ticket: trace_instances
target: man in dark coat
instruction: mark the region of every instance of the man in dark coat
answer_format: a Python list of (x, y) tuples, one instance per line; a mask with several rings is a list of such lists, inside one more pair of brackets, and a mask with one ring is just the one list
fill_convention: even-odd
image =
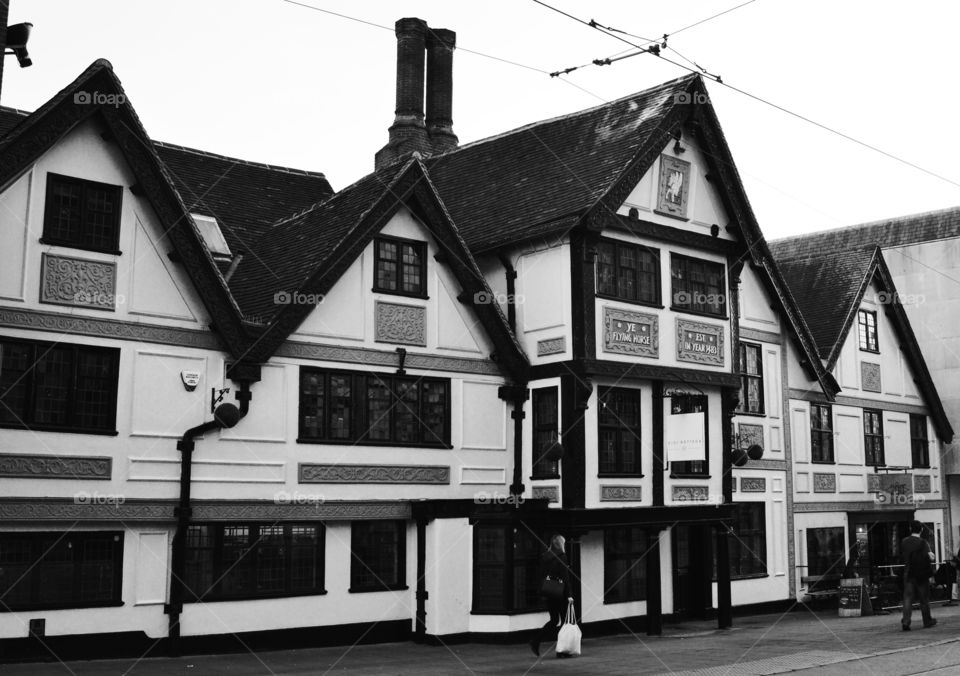
[(904, 631), (910, 631), (913, 601), (917, 599), (920, 606), (924, 627), (934, 626), (938, 621), (931, 616), (929, 602), (929, 579), (933, 572), (930, 549), (925, 539), (921, 537), (923, 526), (921, 522), (914, 520), (911, 524), (911, 535), (901, 540), (901, 561), (904, 566), (904, 579), (903, 608), (901, 625)]

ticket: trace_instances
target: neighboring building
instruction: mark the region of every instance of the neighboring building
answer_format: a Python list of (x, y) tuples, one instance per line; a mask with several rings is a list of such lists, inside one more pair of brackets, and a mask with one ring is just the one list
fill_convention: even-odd
[(863, 576), (880, 591), (899, 569), (899, 542), (909, 534), (909, 522), (914, 518), (926, 523), (931, 546), (939, 561), (950, 557), (944, 543), (950, 524), (941, 457), (944, 446), (954, 435), (883, 255), (879, 248), (867, 246), (851, 250), (809, 243), (804, 237), (771, 243), (771, 247), (811, 329), (826, 368), (836, 377), (842, 391), (831, 402), (797, 370), (789, 376), (794, 482), (793, 505), (796, 541), (798, 594), (813, 592), (835, 585), (849, 559), (855, 560)]
[[(0, 639), (10, 651), (68, 647), (73, 634), (90, 650), (211, 647), (217, 638), (274, 646), (279, 630), (311, 642), (492, 635), (531, 629), (544, 623), (536, 565), (549, 533), (567, 534), (579, 615), (592, 628), (639, 627), (658, 634), (662, 616), (715, 616), (729, 627), (732, 607), (786, 602), (803, 586), (794, 571), (796, 529), (810, 529), (791, 504), (807, 501), (792, 461), (808, 420), (794, 417), (796, 401), (833, 402), (838, 390), (818, 324), (807, 325), (759, 230), (701, 78), (690, 75), (603, 105), (458, 147), (451, 114), (453, 33), (404, 18), (398, 22), (398, 110), (374, 172), (335, 194), (322, 175), (236, 160), (149, 140), (109, 63), (100, 60), (33, 114), (0, 108), (0, 388), (0, 592)], [(950, 436), (930, 384), (877, 407), (929, 416), (928, 443)], [(906, 340), (912, 335), (902, 313), (878, 330)], [(931, 500), (941, 481), (934, 463), (914, 474), (929, 478)], [(880, 257), (865, 274), (892, 289)], [(923, 359), (912, 352), (904, 368), (924, 378)], [(857, 485), (857, 505), (869, 500), (868, 487)], [(935, 509), (923, 518), (944, 525)]]
[[(897, 299), (905, 310), (953, 428), (960, 429), (960, 326), (956, 319), (960, 304), (960, 286), (954, 281), (960, 278), (960, 208), (955, 207), (804, 235), (778, 241), (774, 244), (813, 256), (825, 251), (856, 251), (881, 247), (886, 264), (899, 292)], [(954, 554), (960, 545), (957, 528), (960, 524), (960, 447), (955, 440), (946, 445), (940, 458), (941, 469), (947, 481), (946, 493), (950, 501), (949, 522), (954, 525), (944, 533), (943, 547)]]

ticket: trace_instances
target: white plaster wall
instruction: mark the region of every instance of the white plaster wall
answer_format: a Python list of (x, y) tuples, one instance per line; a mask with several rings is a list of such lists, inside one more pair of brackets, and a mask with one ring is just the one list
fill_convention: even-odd
[(770, 298), (763, 285), (758, 274), (751, 265), (745, 265), (740, 273), (739, 302), (740, 315), (739, 322), (741, 326), (761, 330), (778, 333), (780, 329), (779, 313), (773, 309), (779, 301)]
[[(516, 285), (517, 336), (525, 352), (532, 364), (569, 360), (572, 356), (571, 311), (570, 249), (569, 242), (563, 242), (537, 248), (527, 248), (515, 253)], [(563, 339), (565, 349), (561, 352), (542, 356), (538, 356), (538, 341)]]

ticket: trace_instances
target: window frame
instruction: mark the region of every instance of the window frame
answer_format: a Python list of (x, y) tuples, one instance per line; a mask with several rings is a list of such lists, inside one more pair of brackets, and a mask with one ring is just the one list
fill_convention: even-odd
[[(0, 613), (66, 609), (122, 606), (124, 532), (120, 531), (73, 531), (10, 531), (0, 532), (0, 540), (21, 540), (27, 542), (30, 549), (30, 557), (26, 564), (26, 570), (21, 576), (14, 571), (16, 584), (5, 590), (0, 590)], [(110, 599), (82, 600), (84, 564), (90, 563), (82, 558), (86, 551), (86, 543), (100, 541), (109, 541), (112, 549), (109, 557), (113, 578), (110, 582)], [(54, 552), (55, 548), (65, 541), (73, 554), (70, 564), (71, 598), (45, 602), (38, 600), (40, 588), (50, 585), (49, 578), (44, 577), (43, 559)], [(28, 584), (30, 601), (18, 602), (7, 594), (24, 583)], [(4, 564), (0, 558), (0, 569), (14, 564)]]
[[(858, 331), (858, 347), (862, 351), (879, 354), (879, 340), (878, 331), (877, 312), (863, 309), (859, 309), (857, 317)], [(871, 345), (871, 330), (872, 332), (872, 348)]]
[[(545, 548), (545, 538), (539, 533), (530, 530), (528, 524), (511, 522), (479, 522), (473, 525), (472, 582), (471, 615), (510, 615), (537, 612), (545, 608), (545, 601), (540, 596), (540, 569), (542, 552)], [(483, 607), (480, 601), (480, 585), (485, 579), (481, 569), (502, 570), (503, 574), (498, 607)], [(502, 559), (487, 563), (480, 563), (479, 549), (481, 536), (484, 529), (502, 534)], [(532, 538), (533, 547), (529, 547), (529, 554), (518, 561), (517, 552), (524, 549), (518, 546), (520, 538)], [(517, 578), (517, 566), (525, 566), (524, 572), (527, 578), (521, 586)], [(522, 589), (526, 589), (526, 595), (521, 598)]]
[[(848, 553), (843, 526), (824, 526), (807, 528), (805, 537), (807, 569), (807, 576), (835, 576), (839, 579), (843, 571)], [(811, 536), (820, 531), (831, 531), (825, 537), (828, 545), (839, 545), (836, 550), (828, 548), (826, 553), (817, 559), (816, 573), (813, 569), (810, 553)], [(831, 553), (835, 555), (835, 559), (832, 564), (828, 561)], [(825, 566), (821, 569), (820, 562), (824, 562)]]
[[(543, 442), (539, 438), (552, 434), (553, 444), (559, 443), (559, 390), (558, 386), (535, 388), (531, 392), (532, 422), (532, 446), (531, 451), (532, 461), (531, 480), (555, 479), (560, 478), (560, 460), (551, 461), (537, 455), (542, 447)], [(553, 398), (553, 420), (544, 421), (540, 419), (541, 402), (545, 399)]]
[[(819, 464), (835, 464), (834, 434), (832, 412), (832, 406), (828, 404), (810, 403), (811, 452), (811, 462)], [(825, 444), (829, 451), (828, 457), (822, 452)], [(827, 428), (821, 427), (826, 415)], [(820, 458), (816, 457), (816, 448), (820, 448)], [(820, 422), (821, 426), (815, 426), (815, 422)], [(818, 415), (813, 414), (816, 408), (818, 411)], [(819, 439), (819, 444), (815, 443)]]
[[(738, 355), (741, 384), (741, 395), (736, 411), (737, 415), (765, 416), (765, 402), (763, 360), (763, 344), (741, 341), (739, 345)], [(747, 394), (749, 390), (747, 385), (750, 380), (755, 380), (759, 383), (758, 390), (759, 395), (758, 410), (754, 411), (747, 410), (746, 403)], [(756, 355), (757, 373), (749, 373), (746, 368), (747, 362), (747, 349), (756, 349)]]
[[(641, 389), (609, 386), (600, 386), (597, 392), (597, 456), (598, 477), (643, 477), (642, 470), (642, 424), (643, 398)], [(612, 415), (617, 419), (615, 424), (607, 424), (602, 422), (603, 412), (608, 406), (607, 397), (613, 397), (613, 401), (618, 404), (622, 402), (622, 397), (635, 398), (635, 404), (637, 411), (637, 423), (635, 427), (624, 424), (621, 416), (622, 410), (613, 411)], [(601, 469), (601, 451), (600, 436), (605, 431), (614, 433), (615, 442), (614, 457), (616, 469), (612, 471), (605, 471)], [(630, 472), (623, 470), (624, 462), (623, 445), (622, 441), (625, 435), (632, 435), (635, 440), (634, 455), (634, 471)]]
[[(641, 244), (637, 244), (603, 237), (598, 244), (595, 271), (596, 296), (628, 303), (663, 309), (662, 299), (661, 262), (660, 249)], [(623, 292), (623, 278), (620, 251), (630, 249), (634, 254), (638, 265), (634, 270), (634, 279), (635, 299)], [(614, 291), (601, 290), (602, 268), (608, 265), (612, 267)], [(601, 247), (612, 247), (612, 263), (606, 264), (601, 261)], [(646, 294), (641, 295), (641, 290), (650, 286), (641, 283), (647, 274), (652, 274), (653, 288)], [(654, 270), (650, 273), (644, 273), (643, 268), (644, 258), (653, 264)]]
[[(920, 414), (910, 414), (911, 458), (913, 468), (921, 468), (926, 469), (930, 468), (929, 439), (927, 421), (927, 416)], [(921, 435), (916, 435), (917, 430), (923, 433)]]
[[(0, 421), (0, 429), (14, 429), (114, 436), (118, 434), (116, 427), (119, 376), (120, 348), (74, 343), (57, 343), (0, 336), (0, 394), (2, 394), (4, 353), (9, 345), (27, 346), (31, 351), (28, 365), (16, 380), (25, 386), (25, 402), (23, 411), (16, 411), (0, 401), (0, 405), (12, 411), (19, 421)], [(44, 422), (38, 422), (40, 398), (37, 377), (43, 358), (54, 350), (70, 350), (70, 373), (66, 388), (65, 402), (67, 422), (63, 424)], [(108, 357), (109, 373), (101, 379), (109, 386), (109, 390), (103, 390), (108, 398), (104, 406), (109, 410), (106, 423), (101, 426), (85, 424), (78, 410), (80, 402), (76, 395), (81, 376), (78, 372), (81, 354)]]
[[(367, 593), (404, 590), (408, 589), (406, 582), (406, 545), (407, 523), (402, 520), (367, 520), (351, 522), (350, 563), (350, 582), (349, 593)], [(371, 535), (371, 533), (363, 534), (362, 530), (375, 524), (392, 524), (396, 541), (396, 551), (393, 556), (393, 563), (396, 567), (397, 579), (393, 581), (383, 581), (380, 575), (361, 559), (357, 552), (359, 548), (366, 548), (370, 550), (383, 550), (383, 543), (364, 543), (358, 548), (358, 539), (364, 535)], [(368, 570), (377, 578), (377, 582), (366, 584), (357, 577), (362, 570)], [(363, 562), (363, 568), (359, 567)]]
[[(450, 379), (373, 372), (351, 371), (305, 366), (301, 366), (298, 381), (299, 392), (298, 411), (298, 443), (403, 447), (451, 448), (451, 406), (452, 392)], [(417, 410), (413, 414), (417, 427), (417, 441), (395, 441), (397, 429), (395, 414), (399, 400), (396, 395), (396, 383), (415, 383), (418, 391)], [(370, 415), (368, 389), (371, 383), (385, 385), (392, 396), (388, 424), (391, 439), (370, 439)], [(341, 438), (333, 437), (329, 426), (331, 411), (330, 380), (334, 377), (349, 378), (350, 392), (348, 396), (349, 410), (348, 436)], [(443, 434), (441, 440), (437, 438), (424, 423), (426, 416), (424, 412), (425, 386), (444, 386), (443, 415)], [(312, 406), (312, 400), (316, 398), (315, 393), (305, 391), (304, 380), (308, 375), (317, 375), (322, 379), (323, 395), (323, 409), (321, 415), (305, 416), (305, 406)], [(304, 423), (309, 418), (321, 417), (319, 436), (310, 436), (309, 426)]]
[[(428, 299), (427, 278), (427, 243), (422, 241), (383, 235), (379, 235), (373, 239), (374, 257), (372, 292), (399, 296)], [(380, 266), (382, 261), (380, 247), (381, 243), (391, 243), (397, 245), (398, 256), (396, 262), (395, 279), (396, 289), (391, 289), (380, 285)], [(404, 267), (413, 267), (403, 262), (404, 247), (408, 247), (417, 251), (419, 256), (419, 273), (420, 279), (419, 288), (414, 291), (407, 291), (403, 289), (403, 277)]]
[[(651, 535), (646, 528), (637, 526), (606, 527), (603, 531), (603, 601), (605, 605), (647, 600), (647, 584), (646, 557), (650, 550)], [(620, 575), (616, 580), (612, 579), (616, 573), (614, 563), (622, 561), (634, 562), (627, 570), (628, 574), (635, 570), (635, 575)], [(626, 545), (614, 554), (614, 544)], [(637, 590), (634, 592), (629, 591), (632, 586)], [(614, 542), (615, 537), (621, 538), (618, 542)], [(636, 536), (642, 533), (642, 538)], [(635, 586), (629, 583), (636, 582)]]
[[(192, 522), (185, 537), (184, 547), (187, 570), (184, 576), (184, 603), (200, 603), (322, 595), (326, 594), (325, 584), (326, 526), (323, 521), (309, 522)], [(316, 565), (316, 582), (313, 588), (294, 588), (292, 584), (293, 553), (298, 546), (293, 542), (293, 528), (310, 527), (318, 529), (314, 552)], [(283, 527), (283, 543), (280, 548), (283, 552), (281, 579), (284, 585), (284, 590), (255, 591), (258, 584), (258, 575), (263, 567), (260, 550), (268, 545), (262, 544), (262, 529)], [(212, 585), (201, 593), (191, 587), (191, 555), (198, 551), (209, 551)], [(238, 548), (245, 550), (235, 560), (225, 557), (225, 531), (229, 528), (248, 528), (247, 545)], [(223, 593), (224, 583), (235, 570), (245, 576), (249, 590), (241, 593)], [(211, 528), (213, 532), (210, 545), (192, 546), (189, 532), (198, 528)]]
[[(765, 503), (758, 501), (750, 502), (733, 502), (734, 519), (728, 539), (728, 549), (730, 562), (731, 580), (769, 577), (769, 569), (767, 561), (767, 549), (765, 521), (766, 516)], [(756, 528), (749, 526), (755, 515), (749, 514), (750, 510), (759, 512), (759, 523)], [(749, 570), (744, 571), (744, 561), (749, 563)], [(752, 538), (753, 547), (746, 542), (746, 538)]]
[[(45, 244), (115, 255), (120, 255), (119, 240), (122, 212), (123, 187), (86, 179), (48, 172), (46, 178), (46, 192), (44, 204), (43, 231), (40, 242)], [(110, 224), (113, 230), (109, 246), (96, 246), (83, 243), (87, 230), (87, 191), (93, 188), (103, 190), (108, 193), (112, 193), (115, 207), (114, 222)], [(51, 235), (50, 231), (53, 226), (54, 215), (56, 207), (53, 188), (56, 183), (78, 186), (81, 190), (81, 200), (79, 220), (79, 237), (77, 241)]]
[[(882, 410), (876, 409), (863, 409), (863, 426), (864, 438), (865, 466), (872, 466), (874, 467), (885, 466), (884, 430)], [(876, 422), (876, 432), (872, 431), (868, 432), (868, 419)], [(873, 427), (871, 423), (870, 427), (871, 431)]]
[[(724, 263), (677, 253), (670, 252), (671, 266), (670, 270), (671, 280), (671, 300), (670, 309), (675, 312), (726, 319), (728, 318), (727, 290), (727, 271)], [(705, 296), (716, 295), (723, 300), (718, 305), (718, 310), (710, 310), (708, 304), (693, 303), (694, 298), (699, 295)], [(691, 288), (695, 284), (690, 278), (691, 274), (690, 265), (698, 265), (702, 267), (700, 271), (704, 278), (703, 282), (698, 284), (701, 288)], [(719, 272), (718, 289), (715, 295), (710, 291), (709, 280), (709, 275)], [(691, 301), (687, 304), (681, 304), (677, 303), (679, 294), (687, 294), (691, 296)], [(687, 276), (683, 279), (678, 277), (678, 267), (682, 267)], [(711, 267), (715, 268), (713, 273), (709, 272)], [(677, 285), (682, 282), (681, 286)]]
[[(680, 399), (690, 401), (697, 399), (702, 400), (702, 411), (704, 415), (704, 461), (670, 461), (670, 478), (710, 478), (709, 419), (709, 397), (705, 394), (669, 395), (670, 403), (672, 412), (674, 405), (673, 399)], [(698, 411), (681, 411), (677, 413), (692, 412)], [(670, 412), (665, 412), (665, 415), (670, 415)], [(699, 469), (696, 467), (700, 464)]]

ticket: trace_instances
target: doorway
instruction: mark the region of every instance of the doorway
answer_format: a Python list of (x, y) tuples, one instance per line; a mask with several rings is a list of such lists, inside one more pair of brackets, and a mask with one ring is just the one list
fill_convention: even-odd
[(691, 524), (673, 526), (672, 531), (673, 569), (673, 606), (675, 615), (695, 619), (710, 619), (714, 614), (712, 589), (714, 552), (713, 539), (713, 527), (709, 525)]

